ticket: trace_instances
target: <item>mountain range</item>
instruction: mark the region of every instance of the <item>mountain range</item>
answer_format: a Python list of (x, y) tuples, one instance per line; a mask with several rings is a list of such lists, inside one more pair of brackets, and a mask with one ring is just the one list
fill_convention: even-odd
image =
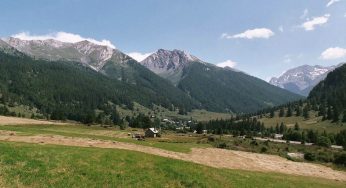
[(304, 65), (294, 68), (290, 69), (285, 72), (280, 76), (278, 78), (274, 77), (268, 82), (271, 84), (280, 87), (287, 90), (304, 96), (308, 96), (310, 91), (321, 81), (325, 79), (328, 73), (332, 71), (336, 68), (341, 66), (343, 64), (338, 64), (340, 65), (329, 66), (323, 67), (325, 66), (315, 65), (314, 66), (308, 65)]
[[(54, 64), (59, 63), (63, 66), (70, 64), (68, 69), (72, 69), (75, 71), (82, 71), (83, 77), (88, 75), (91, 71), (75, 67), (81, 66), (94, 71), (93, 76), (98, 75), (107, 83), (108, 87), (116, 87), (107, 82), (112, 82), (116, 84), (118, 88), (113, 88), (122, 94), (121, 96), (126, 98), (126, 103), (133, 102), (138, 102), (146, 106), (152, 106), (152, 104), (161, 105), (167, 108), (174, 106), (185, 111), (189, 111), (193, 109), (206, 109), (211, 111), (222, 112), (243, 113), (256, 111), (260, 109), (280, 104), (299, 99), (300, 96), (269, 84), (264, 81), (241, 72), (225, 68), (221, 68), (203, 61), (198, 58), (183, 51), (177, 50), (167, 50), (161, 49), (148, 57), (141, 62), (137, 62), (129, 56), (119, 50), (108, 47), (95, 44), (89, 41), (82, 41), (75, 43), (69, 43), (52, 40), (23, 40), (11, 37), (0, 42), (0, 49), (7, 54), (10, 54), (15, 57), (5, 57), (8, 59), (24, 55), (30, 57), (32, 60), (45, 65), (50, 62)], [(3, 84), (4, 88), (8, 87), (8, 83), (4, 80)], [(41, 89), (46, 89), (44, 85), (40, 85)], [(106, 90), (111, 93), (111, 88)], [(101, 85), (105, 83), (97, 83)]]

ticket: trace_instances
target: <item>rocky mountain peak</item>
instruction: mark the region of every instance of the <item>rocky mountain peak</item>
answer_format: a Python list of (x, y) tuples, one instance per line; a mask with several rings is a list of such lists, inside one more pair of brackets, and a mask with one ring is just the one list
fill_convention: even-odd
[(160, 49), (155, 53), (154, 53), (142, 61), (141, 64), (145, 66), (151, 70), (156, 73), (160, 73), (172, 70), (175, 70), (180, 68), (191, 62), (196, 61), (200, 61), (197, 57), (193, 56), (188, 53), (187, 52), (175, 49), (171, 51), (171, 50)]
[(336, 68), (341, 65), (332, 66), (328, 66), (326, 67), (318, 65), (310, 66), (312, 65), (301, 65), (303, 66), (296, 67), (288, 70), (278, 77), (274, 77), (268, 82), (273, 85), (286, 89), (292, 92), (307, 96), (311, 89), (327, 76), (327, 74)]

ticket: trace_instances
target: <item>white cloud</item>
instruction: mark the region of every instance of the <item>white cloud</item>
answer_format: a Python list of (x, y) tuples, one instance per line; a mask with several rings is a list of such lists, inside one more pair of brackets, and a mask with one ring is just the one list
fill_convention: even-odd
[(221, 38), (231, 39), (238, 38), (252, 39), (257, 38), (263, 38), (267, 39), (273, 36), (274, 34), (274, 32), (269, 29), (265, 28), (254, 28), (256, 29), (247, 30), (242, 33), (237, 34), (233, 35), (230, 35), (226, 33), (223, 33), (221, 36)]
[(143, 60), (152, 54), (154, 53), (150, 52), (152, 53), (145, 53), (135, 52), (131, 52), (126, 54), (128, 55), (134, 59), (139, 62)]
[(230, 60), (226, 60), (226, 61), (216, 64), (218, 67), (222, 67), (223, 68), (227, 67), (234, 68), (238, 63), (234, 61)]
[(321, 53), (321, 58), (325, 60), (330, 60), (337, 59), (341, 58), (346, 57), (346, 49), (338, 47), (332, 47), (327, 49)]
[(301, 25), (301, 27), (303, 27), (306, 31), (310, 31), (314, 30), (316, 26), (320, 26), (328, 22), (330, 15), (331, 14), (325, 14), (324, 16), (316, 17), (312, 18), (314, 19), (308, 20)]
[(328, 7), (335, 3), (339, 2), (341, 0), (331, 0), (327, 3), (326, 7)]
[(22, 40), (43, 40), (52, 39), (63, 42), (74, 43), (86, 40), (90, 42), (94, 43), (98, 45), (107, 46), (115, 49), (116, 47), (108, 40), (103, 40), (99, 41), (95, 39), (91, 38), (85, 38), (77, 34), (70, 33), (64, 32), (57, 32), (44, 35), (32, 35), (28, 32), (23, 32), (13, 35), (12, 36), (12, 37), (21, 39)]
[(308, 9), (304, 9), (303, 13), (300, 17), (300, 19), (303, 19), (307, 17), (309, 12)]

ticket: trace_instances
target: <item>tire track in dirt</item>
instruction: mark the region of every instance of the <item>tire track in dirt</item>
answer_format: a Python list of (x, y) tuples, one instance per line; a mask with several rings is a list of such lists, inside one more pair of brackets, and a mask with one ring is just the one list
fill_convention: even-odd
[(152, 147), (120, 142), (99, 140), (82, 138), (77, 138), (54, 135), (19, 136), (14, 133), (16, 132), (8, 131), (0, 131), (0, 141), (23, 142), (27, 143), (46, 144), (61, 145), (68, 146), (89, 147), (106, 148), (121, 149), (135, 151), (181, 160), (218, 168), (237, 169), (252, 171), (267, 172), (276, 172), (286, 174), (317, 177), (341, 181), (346, 181), (346, 172), (334, 170), (328, 167), (322, 165), (302, 162), (294, 162), (278, 156), (229, 150), (210, 148), (193, 148), (190, 153), (182, 153), (170, 151)]

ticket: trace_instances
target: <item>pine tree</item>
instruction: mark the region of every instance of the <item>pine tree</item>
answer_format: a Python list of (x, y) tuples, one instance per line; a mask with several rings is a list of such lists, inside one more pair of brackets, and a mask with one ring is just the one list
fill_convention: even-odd
[(279, 112), (279, 117), (283, 117), (285, 112), (284, 113), (284, 108), (281, 108)]
[(291, 107), (288, 107), (288, 108), (287, 112), (286, 117), (291, 117), (292, 115), (292, 111)]
[(281, 123), (280, 128), (280, 132), (281, 134), (285, 133), (287, 129), (286, 125), (282, 122)]
[(309, 118), (309, 111), (307, 106), (305, 106), (303, 110), (303, 116), (306, 120), (307, 119)]
[(338, 122), (339, 120), (339, 113), (337, 108), (334, 108), (333, 113), (333, 122)]
[(273, 118), (275, 115), (275, 111), (273, 110), (271, 110), (270, 114), (270, 118)]
[(296, 121), (294, 128), (294, 130), (299, 131), (300, 129), (299, 125)]
[(296, 109), (296, 116), (301, 116), (301, 110), (300, 106), (297, 106)]
[(329, 105), (327, 112), (327, 117), (325, 117), (329, 120), (333, 119), (332, 118), (332, 111), (330, 106)]

